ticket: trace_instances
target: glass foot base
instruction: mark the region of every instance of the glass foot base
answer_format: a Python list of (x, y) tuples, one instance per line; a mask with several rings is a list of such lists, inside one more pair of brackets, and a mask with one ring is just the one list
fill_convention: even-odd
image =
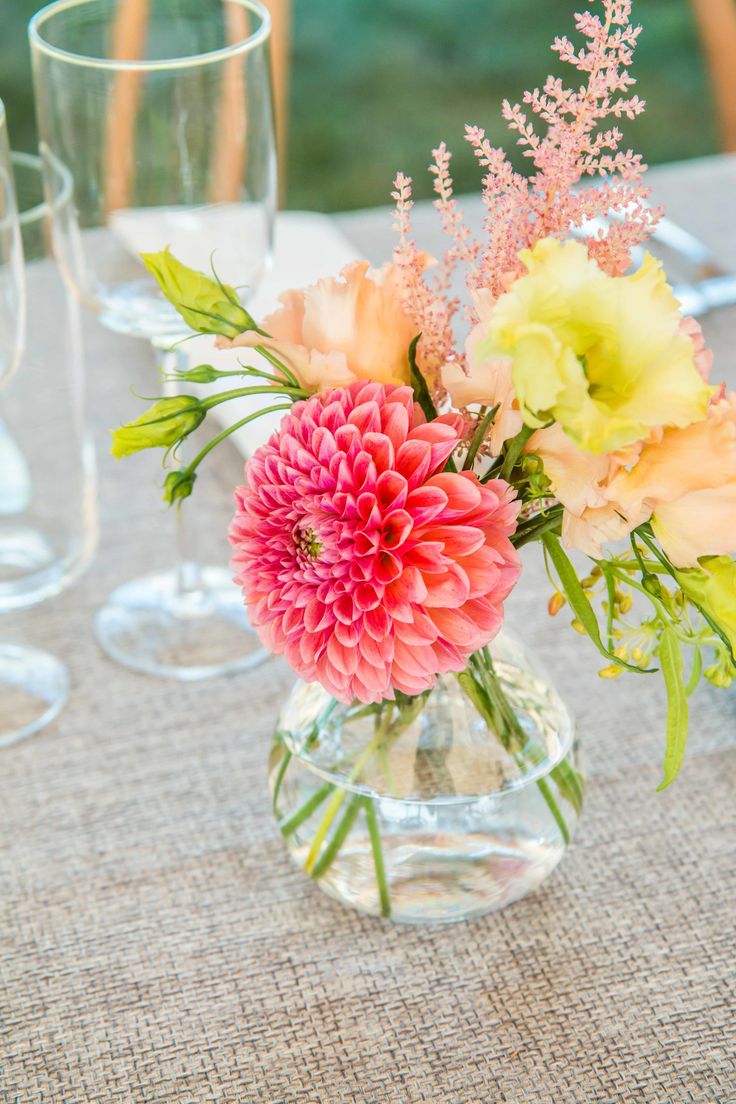
[(142, 673), (185, 681), (193, 681), (249, 669), (262, 663), (271, 656), (261, 645), (248, 620), (241, 595), (226, 569), (199, 568), (198, 577), (201, 587), (183, 592), (179, 589), (177, 571), (159, 573), (129, 582), (115, 590), (96, 617), (96, 636), (103, 649), (114, 661)]
[(67, 700), (69, 689), (69, 677), (65, 666), (52, 656), (35, 648), (0, 643), (0, 747), (5, 747), (37, 732), (51, 722), (58, 714)]

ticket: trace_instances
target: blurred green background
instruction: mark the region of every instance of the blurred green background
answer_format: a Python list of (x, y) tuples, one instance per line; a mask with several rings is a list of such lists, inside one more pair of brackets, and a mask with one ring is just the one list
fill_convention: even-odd
[[(431, 148), (444, 138), (456, 154), (454, 168), (458, 190), (476, 190), (479, 174), (462, 138), (464, 122), (477, 123), (509, 148), (512, 142), (500, 119), (499, 107), (502, 97), (518, 98), (524, 88), (541, 83), (556, 62), (548, 47), (555, 35), (570, 32), (578, 0), (394, 0), (294, 0), (293, 51), (286, 205), (327, 211), (387, 203), (394, 173), (399, 167), (415, 178), (417, 195), (430, 195), (431, 183), (425, 171)], [(640, 94), (650, 105), (646, 114), (626, 130), (626, 138), (651, 164), (716, 152), (716, 129), (706, 72), (688, 0), (635, 0), (634, 16), (644, 27), (634, 68)], [(40, 0), (0, 0), (0, 95), (8, 107), (13, 145), (30, 150), (35, 144), (30, 71), (25, 26)]]

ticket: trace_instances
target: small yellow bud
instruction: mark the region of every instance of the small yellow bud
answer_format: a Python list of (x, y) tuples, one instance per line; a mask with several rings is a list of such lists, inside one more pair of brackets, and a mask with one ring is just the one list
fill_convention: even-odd
[(619, 603), (619, 609), (621, 614), (625, 614), (629, 612), (633, 605), (633, 597), (629, 594), (624, 594)]
[(574, 630), (582, 635), (586, 635), (586, 631), (583, 626), (581, 622), (576, 618), (571, 622), (571, 626)]
[(623, 645), (618, 645), (614, 650), (614, 654), (618, 659), (626, 660), (628, 656), (628, 652), (627, 648)]
[(556, 591), (550, 598), (548, 604), (548, 614), (553, 617), (557, 615), (565, 605), (567, 600), (565, 595), (561, 591)]
[(622, 668), (616, 665), (610, 665), (599, 670), (598, 673), (599, 677), (603, 679), (611, 679), (618, 678), (622, 673)]

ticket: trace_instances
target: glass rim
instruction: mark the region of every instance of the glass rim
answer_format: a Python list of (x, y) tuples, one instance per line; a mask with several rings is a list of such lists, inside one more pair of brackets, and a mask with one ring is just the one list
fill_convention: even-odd
[(236, 42), (218, 49), (176, 58), (146, 59), (123, 59), (101, 58), (74, 52), (51, 44), (43, 36), (41, 32), (44, 24), (55, 15), (66, 10), (95, 3), (99, 0), (52, 0), (33, 15), (28, 23), (28, 34), (31, 47), (41, 53), (84, 67), (110, 71), (143, 71), (172, 70), (213, 63), (245, 54), (268, 40), (271, 32), (271, 19), (269, 11), (260, 0), (229, 0), (258, 15), (261, 24), (248, 36)]
[[(21, 228), (46, 219), (52, 211), (70, 199), (72, 192), (72, 179), (69, 173), (65, 172), (64, 185), (59, 195), (54, 197), (53, 202), (43, 199), (31, 206), (21, 209), (18, 199), (16, 187), (17, 219)], [(10, 150), (10, 159), (12, 167), (20, 166), (38, 173), (43, 187), (43, 160), (40, 156), (20, 151)]]

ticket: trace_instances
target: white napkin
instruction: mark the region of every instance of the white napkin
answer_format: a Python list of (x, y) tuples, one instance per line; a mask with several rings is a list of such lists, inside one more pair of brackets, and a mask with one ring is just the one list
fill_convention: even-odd
[[(278, 306), (278, 298), (284, 291), (309, 285), (326, 276), (336, 276), (344, 265), (359, 257), (356, 249), (327, 216), (315, 213), (287, 211), (277, 215), (273, 264), (254, 299), (248, 303), (248, 310), (258, 322)], [(239, 363), (250, 363), (268, 368), (267, 363), (247, 348), (218, 352), (214, 347), (212, 338), (202, 335), (184, 344), (191, 366), (206, 363), (222, 370), (236, 369)], [(231, 440), (246, 458), (276, 429), (283, 414), (271, 414), (255, 420), (232, 435)], [(214, 408), (211, 415), (213, 420), (224, 426), (233, 424), (257, 409), (274, 405), (275, 397), (259, 396), (231, 401)], [(217, 384), (195, 388), (202, 397), (238, 387), (258, 383), (255, 379), (233, 377)]]

